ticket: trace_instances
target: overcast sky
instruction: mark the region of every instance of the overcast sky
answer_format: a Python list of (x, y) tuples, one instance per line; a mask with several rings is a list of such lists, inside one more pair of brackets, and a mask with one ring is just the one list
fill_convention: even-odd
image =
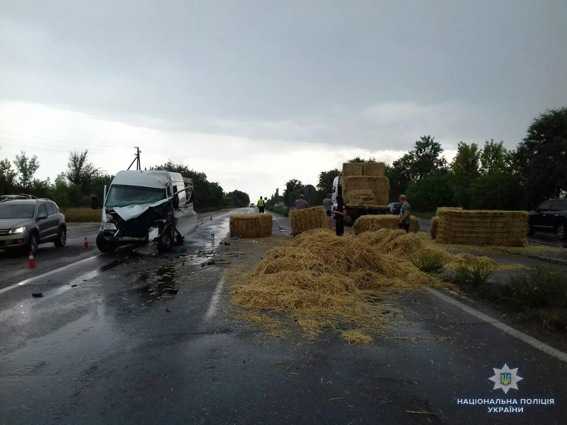
[(359, 154), (390, 162), (411, 148), (420, 135), (432, 134), (452, 157), (458, 141), (481, 143), (488, 139), (502, 140), (511, 149), (521, 140), (531, 119), (548, 108), (567, 106), (567, 0), (366, 1), (166, 1), (162, 0), (62, 1), (0, 0), (0, 157), (12, 159), (21, 149), (40, 158), (39, 178), (52, 177), (65, 170), (69, 149), (89, 149), (93, 163), (111, 174), (128, 167), (136, 145), (142, 149), (142, 167), (172, 160), (184, 163), (218, 181), (226, 191), (242, 189), (255, 198), (270, 195), (292, 177), (316, 185), (318, 172), (340, 166), (343, 161)]

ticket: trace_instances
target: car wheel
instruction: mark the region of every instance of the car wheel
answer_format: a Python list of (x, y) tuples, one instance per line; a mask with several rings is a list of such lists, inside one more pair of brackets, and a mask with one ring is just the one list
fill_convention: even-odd
[(528, 223), (527, 228), (527, 236), (531, 236), (535, 233), (534, 229), (532, 225)]
[(159, 239), (158, 244), (158, 250), (161, 252), (167, 252), (171, 250), (173, 246), (174, 240), (170, 229), (166, 229), (162, 234)]
[(567, 231), (566, 226), (565, 224), (561, 224), (557, 227), (556, 231), (556, 235), (559, 240), (565, 240), (567, 237)]
[(63, 225), (62, 227), (60, 227), (57, 239), (54, 242), (54, 243), (56, 247), (61, 248), (65, 246), (66, 242), (66, 229)]
[(109, 243), (104, 237), (102, 233), (97, 234), (96, 242), (97, 248), (103, 253), (110, 253), (114, 252), (117, 248), (117, 245), (113, 243)]
[(37, 252), (39, 243), (39, 238), (37, 233), (36, 232), (32, 232), (30, 235), (30, 238), (28, 244), (28, 251), (30, 251), (34, 253), (34, 254)]

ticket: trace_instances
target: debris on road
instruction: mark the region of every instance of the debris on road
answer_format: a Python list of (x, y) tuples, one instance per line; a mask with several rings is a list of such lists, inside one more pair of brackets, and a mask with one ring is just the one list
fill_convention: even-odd
[(35, 298), (39, 298), (43, 297), (43, 293), (39, 292), (40, 293), (32, 293), (32, 297)]
[(230, 216), (230, 233), (232, 237), (249, 238), (258, 238), (267, 237), (272, 234), (272, 217), (270, 214), (260, 213), (254, 214), (241, 214)]

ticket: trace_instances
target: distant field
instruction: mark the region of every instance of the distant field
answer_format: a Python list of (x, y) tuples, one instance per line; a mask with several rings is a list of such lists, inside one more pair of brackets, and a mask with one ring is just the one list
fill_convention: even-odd
[(65, 215), (66, 222), (100, 222), (102, 210), (101, 209), (81, 208), (61, 208), (61, 212)]

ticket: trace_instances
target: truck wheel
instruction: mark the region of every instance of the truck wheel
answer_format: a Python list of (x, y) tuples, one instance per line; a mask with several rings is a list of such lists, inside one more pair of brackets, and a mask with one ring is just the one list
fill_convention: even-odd
[(110, 242), (106, 241), (102, 233), (97, 234), (96, 242), (97, 248), (103, 253), (110, 253), (114, 252), (117, 248), (117, 245), (113, 243), (108, 243)]
[(566, 226), (565, 224), (561, 224), (557, 226), (556, 231), (556, 235), (559, 240), (565, 240), (567, 237), (567, 231)]
[(65, 226), (61, 226), (59, 230), (59, 232), (57, 238), (54, 242), (55, 246), (59, 248), (61, 248), (65, 246), (66, 242), (66, 230)]
[(171, 250), (173, 246), (174, 243), (174, 239), (170, 229), (166, 229), (162, 234), (159, 239), (158, 244), (158, 248), (159, 252), (167, 252)]

